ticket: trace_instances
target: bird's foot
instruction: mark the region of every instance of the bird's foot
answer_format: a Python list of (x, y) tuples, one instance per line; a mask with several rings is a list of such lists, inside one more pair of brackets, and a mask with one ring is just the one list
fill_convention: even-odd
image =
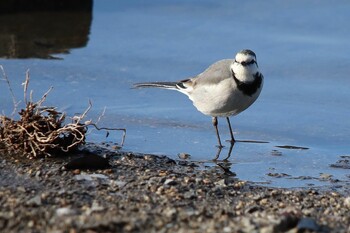
[(225, 140), (226, 142), (230, 142), (232, 146), (233, 145), (236, 143), (236, 140), (231, 140), (233, 139), (229, 140)]

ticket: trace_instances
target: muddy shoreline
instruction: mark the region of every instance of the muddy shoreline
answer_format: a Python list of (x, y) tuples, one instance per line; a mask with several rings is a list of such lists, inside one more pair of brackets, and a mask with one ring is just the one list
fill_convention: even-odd
[(219, 166), (204, 169), (198, 164), (184, 160), (174, 160), (167, 157), (125, 152), (113, 152), (95, 148), (93, 152), (109, 160), (109, 167), (102, 169), (86, 169), (74, 167), (80, 164), (67, 168), (67, 163), (81, 156), (87, 156), (87, 150), (82, 150), (77, 154), (66, 157), (39, 159), (32, 160), (1, 155), (0, 168), (1, 172), (0, 179), (0, 232), (6, 232), (350, 232), (350, 186), (344, 186), (341, 192), (315, 188), (293, 189), (283, 189), (263, 187), (239, 180), (234, 174)]

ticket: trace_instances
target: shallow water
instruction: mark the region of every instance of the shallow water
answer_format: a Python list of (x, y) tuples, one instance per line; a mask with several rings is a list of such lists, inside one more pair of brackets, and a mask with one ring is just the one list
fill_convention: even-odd
[[(349, 1), (339, 1), (335, 4), (327, 1), (271, 1), (267, 2), (213, 1), (177, 1), (173, 2), (155, 1), (148, 3), (141, 1), (126, 2), (106, 1), (94, 1), (92, 16), (71, 18), (72, 20), (83, 19), (84, 30), (77, 30), (76, 36), (82, 37), (81, 43), (67, 43), (63, 50), (56, 50), (45, 60), (43, 55), (34, 54), (27, 59), (11, 58), (1, 58), (0, 62), (11, 81), (17, 100), (22, 98), (21, 83), (24, 79), (26, 70), (30, 69), (31, 80), (30, 89), (34, 89), (34, 98), (39, 98), (50, 86), (54, 87), (45, 104), (57, 106), (70, 115), (83, 112), (91, 99), (93, 106), (89, 116), (96, 120), (106, 106), (106, 114), (100, 122), (100, 126), (121, 127), (128, 129), (124, 150), (147, 153), (162, 154), (177, 158), (178, 153), (189, 153), (193, 161), (203, 161), (205, 165), (215, 165), (211, 160), (217, 155), (216, 136), (209, 117), (203, 115), (196, 110), (186, 96), (172, 91), (149, 89), (139, 90), (131, 89), (133, 83), (147, 81), (174, 81), (198, 74), (216, 60), (233, 57), (236, 52), (244, 48), (250, 48), (256, 52), (260, 68), (265, 77), (264, 88), (260, 97), (248, 110), (231, 119), (236, 139), (243, 140), (268, 141), (264, 144), (237, 142), (226, 165), (241, 179), (280, 187), (323, 186), (333, 184), (331, 180), (340, 179), (340, 183), (349, 182), (349, 170), (329, 167), (345, 155), (349, 155), (350, 129), (350, 80), (348, 76), (350, 69), (350, 30), (348, 26), (350, 5)], [(13, 104), (5, 82), (0, 81), (0, 107), (7, 114), (11, 113)], [(224, 119), (218, 120), (222, 139), (229, 139), (229, 133)], [(57, 43), (39, 37), (41, 48)], [(89, 141), (102, 140), (99, 132), (91, 132)], [(221, 160), (227, 156), (230, 144), (226, 143), (220, 155)], [(286, 145), (305, 147), (310, 149), (291, 149), (275, 147)], [(111, 140), (119, 142), (120, 135), (116, 132)], [(6, 43), (1, 43), (0, 51), (6, 50)], [(2, 17), (3, 25), (11, 24)]]

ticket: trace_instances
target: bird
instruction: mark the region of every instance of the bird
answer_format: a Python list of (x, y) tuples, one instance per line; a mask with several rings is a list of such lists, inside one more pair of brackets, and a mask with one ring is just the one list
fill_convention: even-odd
[(215, 129), (219, 148), (223, 148), (218, 128), (218, 117), (222, 117), (226, 118), (230, 133), (231, 139), (230, 141), (233, 145), (236, 141), (233, 134), (229, 117), (237, 115), (248, 108), (256, 101), (260, 94), (263, 86), (264, 77), (259, 70), (256, 54), (251, 49), (245, 49), (240, 51), (236, 54), (234, 59), (225, 59), (217, 61), (211, 65), (201, 73), (195, 76), (180, 81), (172, 82), (154, 82), (134, 83), (133, 88), (159, 88), (177, 91), (187, 95), (199, 112), (212, 117), (212, 123)]

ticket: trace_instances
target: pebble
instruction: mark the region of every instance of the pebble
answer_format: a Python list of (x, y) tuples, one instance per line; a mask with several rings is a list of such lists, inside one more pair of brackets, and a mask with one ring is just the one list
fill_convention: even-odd
[(350, 209), (350, 196), (349, 196), (345, 198), (344, 201), (344, 206)]
[(212, 183), (212, 181), (210, 179), (206, 178), (200, 181), (204, 182), (202, 183), (207, 185)]
[(75, 171), (74, 169), (72, 173), (76, 175), (78, 175), (82, 172), (81, 171), (80, 169), (75, 169)]
[(41, 195), (36, 195), (36, 196), (32, 198), (27, 201), (27, 205), (34, 206), (40, 206), (42, 203)]
[[(227, 175), (217, 169), (205, 169), (192, 167), (188, 161), (179, 166), (160, 156), (143, 156), (119, 152), (108, 156), (112, 166), (104, 170), (84, 171), (78, 167), (70, 171), (60, 170), (67, 160), (58, 157), (53, 160), (31, 160), (29, 165), (15, 164), (10, 159), (8, 163), (0, 163), (8, 170), (2, 168), (1, 172), (9, 170), (14, 172), (21, 171), (14, 182), (20, 182), (5, 186), (0, 186), (0, 226), (3, 232), (40, 232), (46, 230), (50, 232), (172, 232), (303, 232), (330, 229), (334, 232), (346, 233), (348, 229), (350, 202), (347, 186), (343, 186), (345, 196), (334, 189), (328, 192), (315, 187), (306, 190), (281, 189), (258, 186)], [(86, 185), (95, 182), (96, 186)]]
[(176, 183), (178, 182), (172, 179), (166, 179), (164, 183), (164, 185), (170, 185), (170, 186), (178, 184)]
[(185, 159), (183, 160), (190, 159), (191, 155), (186, 153), (179, 153), (178, 156), (180, 159)]
[(187, 199), (192, 199), (196, 197), (195, 191), (193, 190), (191, 190), (184, 193), (184, 198)]
[(111, 180), (110, 183), (111, 185), (119, 188), (123, 188), (127, 183), (128, 182), (117, 180)]
[(259, 205), (267, 205), (269, 202), (270, 201), (266, 198), (262, 199), (261, 199), (259, 203), (261, 204)]
[(226, 180), (224, 179), (222, 179), (220, 180), (216, 182), (215, 181), (215, 185), (223, 187), (227, 186), (226, 185)]
[(75, 179), (79, 181), (80, 180), (84, 180), (91, 181), (97, 178), (98, 179), (108, 179), (108, 177), (102, 174), (78, 174), (80, 175), (75, 175)]
[(74, 210), (68, 207), (64, 207), (56, 209), (56, 215), (59, 216), (66, 216), (75, 215), (77, 212)]

